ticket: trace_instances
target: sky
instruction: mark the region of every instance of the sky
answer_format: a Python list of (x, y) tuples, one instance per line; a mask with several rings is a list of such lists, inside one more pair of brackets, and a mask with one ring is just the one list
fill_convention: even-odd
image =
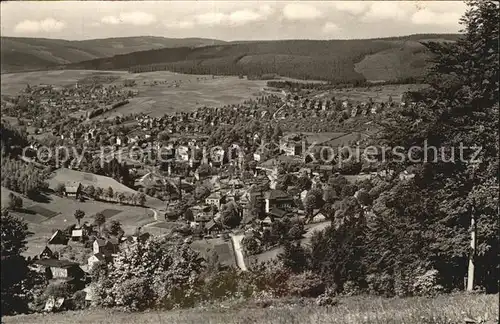
[(218, 39), (227, 41), (236, 40), (315, 39), (352, 39), (397, 36), (421, 33), (457, 33), (462, 29), (458, 22), (466, 9), (466, 5), (460, 1), (248, 1), (124, 1), (17, 1), (1, 2), (1, 36), (57, 38), (72, 40), (133, 36), (159, 36), (176, 38), (197, 37)]

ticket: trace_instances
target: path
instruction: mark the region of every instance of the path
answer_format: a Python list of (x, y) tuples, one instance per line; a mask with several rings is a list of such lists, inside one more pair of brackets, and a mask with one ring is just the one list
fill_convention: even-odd
[(241, 244), (241, 240), (243, 239), (244, 235), (231, 235), (231, 239), (233, 246), (236, 258), (236, 261), (239, 268), (244, 271), (247, 271), (247, 268), (245, 264), (243, 252)]
[(156, 222), (157, 220), (158, 222), (158, 213), (155, 209), (151, 208), (148, 208), (154, 213), (153, 216)]
[(276, 119), (276, 114), (286, 107), (286, 103), (285, 103), (279, 108), (278, 109), (278, 110), (273, 113), (272, 119), (276, 120), (274, 119)]

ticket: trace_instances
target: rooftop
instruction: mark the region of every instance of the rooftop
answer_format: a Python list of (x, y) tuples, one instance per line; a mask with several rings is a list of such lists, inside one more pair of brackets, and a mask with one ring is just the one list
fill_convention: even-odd
[(268, 192), (266, 192), (265, 197), (267, 199), (273, 200), (278, 199), (290, 199), (289, 195), (285, 192), (281, 190), (279, 190), (275, 189), (277, 190), (272, 190)]
[(75, 266), (78, 266), (78, 263), (73, 262), (69, 260), (63, 259), (40, 259), (42, 260), (37, 260), (33, 263), (35, 264), (50, 267), (67, 268)]

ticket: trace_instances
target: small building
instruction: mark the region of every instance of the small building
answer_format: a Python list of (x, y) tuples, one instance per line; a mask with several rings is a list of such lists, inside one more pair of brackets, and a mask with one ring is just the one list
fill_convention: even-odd
[(213, 205), (217, 207), (218, 209), (221, 206), (225, 199), (224, 198), (221, 194), (217, 192), (218, 193), (213, 193), (208, 197), (206, 198), (205, 203), (209, 205)]
[(318, 211), (313, 211), (313, 215), (310, 221), (310, 223), (316, 223), (326, 221), (327, 219), (326, 215), (320, 210), (316, 210)]
[(301, 155), (303, 147), (302, 138), (299, 134), (290, 134), (286, 136), (284, 136), (281, 140), (280, 138), (279, 144), (280, 152), (282, 152), (286, 155), (288, 156), (292, 156)]
[(281, 219), (287, 215), (289, 213), (279, 208), (274, 207), (269, 211), (268, 215), (271, 219), (273, 221), (277, 219)]
[(353, 118), (357, 116), (359, 108), (357, 107), (359, 106), (354, 106), (356, 107), (353, 107), (350, 113), (351, 117)]
[(80, 229), (73, 229), (71, 235), (71, 240), (74, 241), (82, 241), (84, 237), (84, 232), (82, 228), (78, 228)]
[(82, 279), (84, 275), (84, 271), (80, 267), (78, 263), (73, 262), (69, 260), (61, 259), (41, 259), (33, 262), (33, 266), (35, 271), (46, 273), (47, 279), (65, 279), (78, 280)]
[(54, 254), (52, 250), (47, 246), (45, 246), (45, 247), (41, 253), (38, 256), (39, 259), (52, 259), (54, 258)]
[(104, 254), (100, 253), (96, 253), (94, 254), (88, 258), (87, 262), (88, 264), (88, 268), (89, 270), (92, 269), (95, 264), (99, 262), (106, 262), (106, 257)]
[(221, 226), (216, 222), (213, 220), (212, 220), (205, 224), (205, 232), (208, 234), (213, 234), (218, 232), (221, 230)]
[(65, 233), (60, 230), (56, 230), (53, 234), (49, 239), (47, 244), (54, 245), (67, 245), (69, 240)]
[(71, 197), (77, 199), (81, 197), (83, 187), (81, 183), (77, 182), (67, 182), (65, 185), (65, 189), (64, 193), (66, 197)]
[(275, 207), (282, 209), (288, 209), (292, 207), (293, 205), (293, 198), (288, 195), (288, 194), (281, 190), (270, 190), (272, 191), (266, 193), (265, 196), (265, 213), (269, 213), (272, 208)]
[(93, 243), (93, 250), (94, 254), (98, 254), (100, 253), (106, 256), (113, 254), (118, 252), (118, 245), (119, 243), (117, 239), (113, 240), (114, 239), (109, 239), (105, 240), (100, 238), (97, 238)]

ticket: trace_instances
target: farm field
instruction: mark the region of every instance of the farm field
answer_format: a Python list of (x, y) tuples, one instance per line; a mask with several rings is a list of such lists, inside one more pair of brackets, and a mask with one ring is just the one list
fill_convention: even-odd
[(472, 295), (462, 293), (458, 294), (443, 295), (433, 298), (418, 297), (406, 298), (390, 298), (358, 296), (339, 298), (339, 302), (336, 306), (330, 307), (286, 305), (286, 301), (274, 300), (271, 307), (266, 308), (258, 307), (255, 302), (223, 303), (219, 306), (170, 311), (153, 311), (141, 313), (129, 313), (106, 309), (96, 309), (81, 311), (74, 311), (55, 314), (34, 314), (3, 317), (2, 322), (6, 324), (50, 324), (54, 323), (77, 324), (84, 323), (109, 324), (156, 323), (183, 324), (204, 323), (219, 324), (230, 323), (235, 324), (252, 323), (271, 324), (296, 323), (307, 324), (311, 323), (334, 324), (366, 324), (370, 323), (379, 324), (422, 324), (465, 323), (465, 319), (469, 317), (476, 320), (482, 319), (485, 324), (497, 323), (499, 314), (498, 305), (498, 295)]

